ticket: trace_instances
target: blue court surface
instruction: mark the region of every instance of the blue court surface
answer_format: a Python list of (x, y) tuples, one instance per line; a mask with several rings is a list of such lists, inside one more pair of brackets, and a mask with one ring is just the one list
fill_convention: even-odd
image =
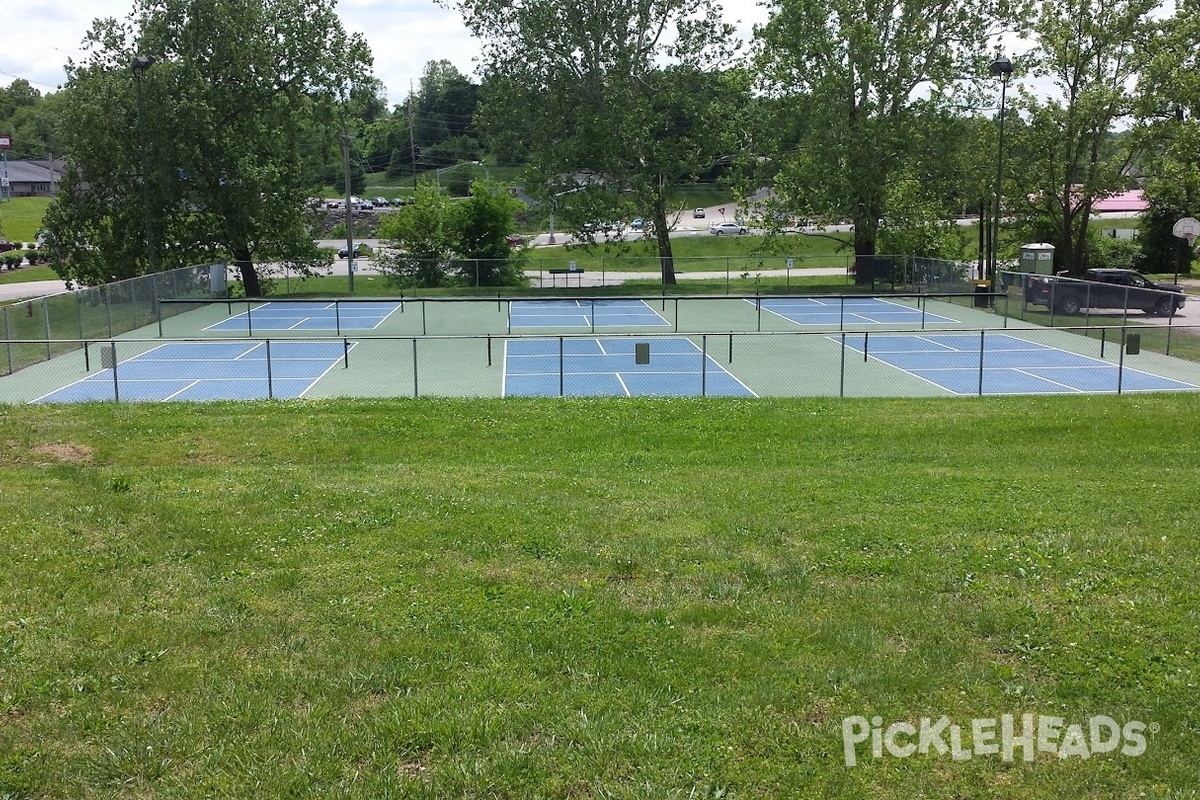
[(302, 331), (325, 330), (371, 330), (376, 328), (395, 311), (401, 308), (401, 303), (368, 303), (316, 301), (312, 302), (265, 303), (234, 315), (203, 330), (210, 331), (238, 332), (296, 330)]
[(270, 364), (268, 368), (268, 342), (194, 342), (166, 344), (117, 363), (115, 381), (113, 368), (104, 368), (60, 389), (38, 398), (33, 402), (76, 402), (98, 400), (144, 401), (291, 398), (303, 396), (317, 380), (342, 362), (347, 346), (342, 342), (273, 341), (269, 345)]
[(671, 326), (670, 322), (642, 300), (622, 299), (606, 299), (602, 300), (513, 300), (510, 304), (510, 327), (515, 328), (579, 328), (645, 326)]
[[(1123, 371), (1117, 364), (1004, 334), (988, 334), (982, 339), (982, 395), (1103, 392), (1154, 391), (1197, 390), (1199, 386), (1132, 368), (1127, 357)], [(976, 334), (883, 334), (872, 336), (859, 334), (845, 337), (846, 348), (868, 357), (909, 373), (955, 394), (976, 395), (981, 394), (981, 337)], [(830, 337), (831, 341), (840, 342), (841, 337)]]
[(960, 321), (939, 315), (925, 312), (918, 308), (880, 298), (865, 297), (837, 298), (805, 298), (764, 298), (759, 301), (764, 310), (799, 325), (873, 325), (954, 324)]
[(718, 396), (753, 397), (753, 392), (692, 342), (684, 337), (657, 338), (640, 344), (649, 345), (649, 364), (636, 364), (636, 338), (511, 339), (506, 343), (503, 394), (509, 396)]

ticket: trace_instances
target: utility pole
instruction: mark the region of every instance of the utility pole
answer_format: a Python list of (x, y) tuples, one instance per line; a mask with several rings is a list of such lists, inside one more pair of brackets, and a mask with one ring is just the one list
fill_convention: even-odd
[(350, 138), (348, 132), (343, 130), (342, 139), (344, 166), (345, 190), (345, 205), (348, 271), (348, 283), (349, 291), (352, 295), (354, 291), (354, 282), (355, 250), (353, 231), (353, 216), (350, 167)]
[(407, 107), (409, 127), (410, 149), (410, 161), (415, 190), (417, 174), (417, 152), (415, 144), (414, 122), (413, 109), (413, 94), (412, 83), (410, 79), (410, 93), (408, 98)]
[(142, 86), (143, 75), (156, 62), (154, 56), (137, 56), (132, 60), (131, 68), (135, 78), (138, 112), (138, 130), (141, 155), (141, 177), (143, 201), (145, 244), (148, 267), (148, 272), (153, 273), (157, 271), (155, 252), (153, 241), (152, 222), (148, 181), (148, 163), (143, 119), (144, 113)]

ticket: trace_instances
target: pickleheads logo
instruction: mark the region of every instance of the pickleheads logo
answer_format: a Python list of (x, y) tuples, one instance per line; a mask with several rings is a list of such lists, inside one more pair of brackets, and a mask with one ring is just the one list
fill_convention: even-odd
[(964, 727), (943, 716), (935, 720), (924, 716), (917, 724), (905, 721), (893, 722), (885, 728), (881, 717), (850, 716), (842, 720), (843, 747), (846, 766), (851, 767), (858, 765), (859, 746), (869, 741), (870, 756), (883, 759), (885, 753), (900, 758), (921, 754), (949, 755), (955, 761), (967, 761), (975, 757), (997, 756), (1008, 763), (1014, 761), (1018, 750), (1023, 761), (1032, 762), (1038, 753), (1050, 753), (1061, 759), (1073, 758), (1088, 759), (1095, 755), (1117, 752), (1128, 757), (1141, 756), (1147, 749), (1147, 734), (1157, 734), (1158, 724), (1129, 721), (1121, 724), (1109, 716), (1098, 715), (1081, 722), (1071, 722), (1062, 717), (1044, 715), (1024, 714), (1017, 717), (1008, 713), (999, 717), (974, 719)]

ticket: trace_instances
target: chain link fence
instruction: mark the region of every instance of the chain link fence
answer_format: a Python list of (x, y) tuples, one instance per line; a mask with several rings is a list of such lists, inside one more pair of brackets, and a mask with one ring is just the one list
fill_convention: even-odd
[(80, 348), (88, 341), (110, 338), (156, 324), (164, 313), (170, 315), (182, 313), (193, 307), (178, 303), (165, 310), (159, 308), (158, 297), (208, 299), (226, 292), (225, 264), (207, 264), (187, 267), (33, 299), (16, 301), (0, 307), (0, 320), (5, 341), (3, 356), (5, 370), (8, 374)]
[[(47, 340), (28, 343), (63, 355), (0, 379), (0, 402), (136, 401), (358, 397), (568, 397), (640, 395), (706, 397), (885, 397), (1200, 391), (1200, 347), (1181, 355), (1168, 355), (1168, 330), (1113, 326), (1065, 328), (771, 331), (678, 333), (673, 331), (553, 334), (221, 338), (124, 338), (109, 340)], [(1195, 326), (1174, 332), (1199, 340)]]

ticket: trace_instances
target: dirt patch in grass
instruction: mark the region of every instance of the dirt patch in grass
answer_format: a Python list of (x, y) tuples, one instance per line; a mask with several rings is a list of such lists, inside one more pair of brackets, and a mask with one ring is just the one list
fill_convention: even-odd
[(44, 456), (57, 461), (69, 463), (79, 462), (89, 460), (94, 450), (84, 445), (65, 443), (38, 445), (31, 450), (35, 455)]

